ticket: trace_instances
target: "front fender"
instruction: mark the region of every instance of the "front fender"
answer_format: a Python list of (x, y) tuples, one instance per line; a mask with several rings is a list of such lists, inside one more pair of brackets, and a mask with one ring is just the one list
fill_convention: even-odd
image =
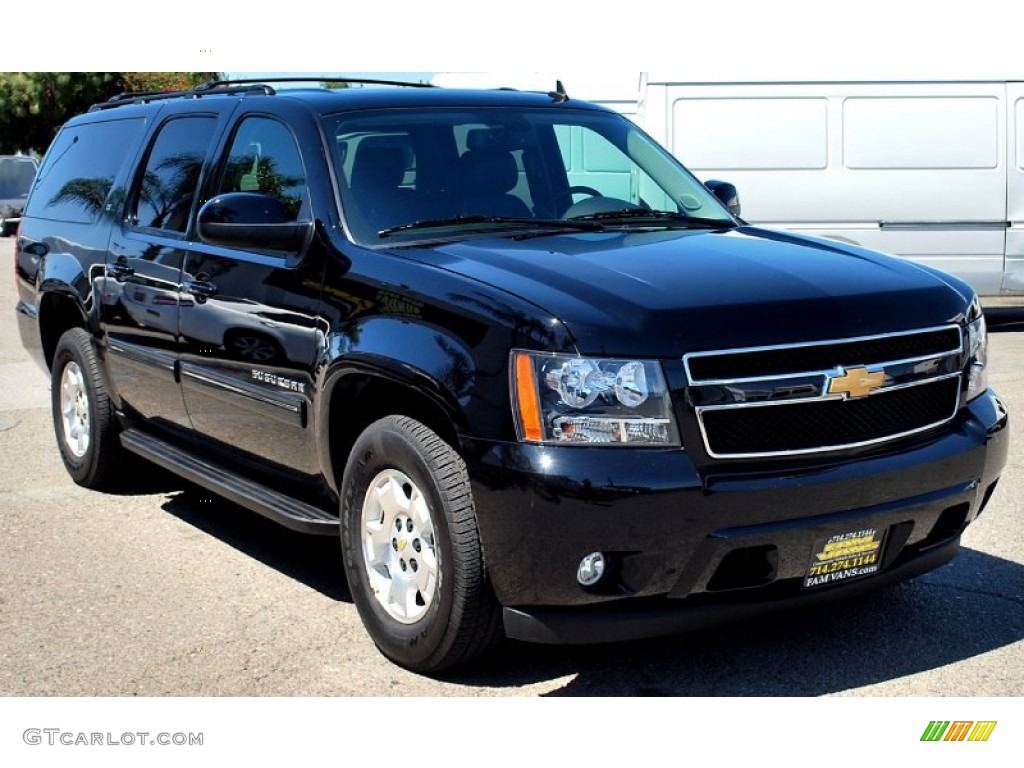
[[(413, 400), (427, 406), (446, 421), (454, 434), (465, 433), (470, 427), (471, 411), (480, 408), (477, 402), (481, 372), (471, 351), (462, 341), (437, 327), (404, 319), (384, 316), (374, 316), (349, 325), (343, 332), (333, 333), (327, 337), (327, 356), (317, 388), (318, 396), (315, 407), (318, 451), (330, 485), (336, 485), (331, 457), (331, 428), (340, 419), (350, 423), (360, 423), (367, 417), (356, 404), (351, 414), (331, 414), (332, 408), (345, 403), (350, 393), (362, 393), (364, 388), (387, 384), (395, 394), (404, 391), (405, 395), (392, 394), (396, 414), (408, 408)], [(345, 397), (336, 397), (339, 387), (344, 388)], [(359, 380), (358, 389), (352, 382)]]
[(405, 318), (374, 316), (349, 325), (344, 331), (328, 336), (329, 366), (333, 372), (343, 367), (359, 367), (376, 369), (393, 380), (413, 386), (443, 403), (455, 413), (467, 403), (476, 383), (476, 365), (472, 352), (460, 339), (441, 328)]

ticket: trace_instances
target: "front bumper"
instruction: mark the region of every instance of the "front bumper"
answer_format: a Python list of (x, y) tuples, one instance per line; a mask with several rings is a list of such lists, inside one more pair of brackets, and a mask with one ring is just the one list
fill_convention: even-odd
[[(1006, 461), (1009, 440), (1006, 409), (991, 390), (965, 407), (954, 421), (929, 439), (854, 458), (770, 465), (770, 470), (736, 472), (724, 461), (698, 468), (683, 450), (614, 449), (542, 446), (504, 443), (468, 443), (466, 448), (485, 556), (496, 595), (504, 607), (507, 635), (542, 642), (597, 642), (649, 636), (700, 627), (789, 605), (814, 604), (915, 576), (942, 565), (955, 555), (962, 532), (987, 503)], [(878, 572), (836, 583), (804, 587), (809, 565), (824, 538), (868, 529), (877, 530), (882, 541)], [(609, 553), (614, 572), (596, 589), (584, 589), (575, 580), (579, 559), (593, 550)]]
[(925, 573), (949, 562), (959, 550), (959, 536), (952, 540), (928, 549), (912, 559), (889, 568), (875, 576), (855, 580), (832, 587), (804, 591), (778, 590), (773, 593), (738, 594), (713, 600), (686, 600), (656, 599), (618, 602), (604, 606), (580, 608), (503, 608), (504, 631), (508, 637), (529, 642), (552, 644), (586, 644), (627, 641), (698, 630), (731, 621), (755, 617), (788, 609), (808, 608), (871, 591)]

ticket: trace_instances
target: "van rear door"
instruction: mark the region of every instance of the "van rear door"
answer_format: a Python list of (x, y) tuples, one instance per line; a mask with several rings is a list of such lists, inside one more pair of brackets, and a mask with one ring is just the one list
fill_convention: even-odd
[(1006, 240), (1005, 268), (1002, 289), (1004, 293), (1024, 291), (1024, 82), (1007, 83), (1008, 146), (1007, 211), (1008, 226)]

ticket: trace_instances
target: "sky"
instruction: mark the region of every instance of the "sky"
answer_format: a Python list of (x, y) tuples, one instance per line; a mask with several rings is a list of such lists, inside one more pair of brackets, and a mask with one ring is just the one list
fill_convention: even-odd
[(356, 65), (394, 73), (485, 71), (611, 73), (665, 69), (684, 74), (688, 80), (766, 78), (790, 79), (983, 78), (1024, 77), (1024, 56), (1020, 56), (1024, 3), (990, 0), (951, 5), (915, 0), (859, 0), (855, 3), (832, 0), (731, 0), (727, 2), (597, 6), (577, 1), (522, 0), (502, 10), (463, 0), (429, 3), (394, 0), (384, 3), (350, 3), (329, 13), (305, 0), (292, 0), (285, 11), (264, 12), (255, 6), (243, 14), (236, 5), (180, 0), (154, 24), (125, 1), (97, 0), (62, 10), (60, 23), (45, 26), (44, 35), (6, 35), (0, 54), (5, 69), (124, 71), (346, 71)]

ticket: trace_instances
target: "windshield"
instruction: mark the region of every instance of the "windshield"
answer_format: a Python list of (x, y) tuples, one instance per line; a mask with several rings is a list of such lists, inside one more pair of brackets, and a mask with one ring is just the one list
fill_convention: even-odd
[(707, 189), (666, 152), (624, 118), (614, 113), (569, 108), (521, 109), (497, 108), (389, 110), (332, 115), (325, 119), (346, 223), (355, 240), (365, 245), (398, 244), (493, 234), (517, 236), (540, 232), (591, 231), (595, 229), (733, 226), (733, 219)]

